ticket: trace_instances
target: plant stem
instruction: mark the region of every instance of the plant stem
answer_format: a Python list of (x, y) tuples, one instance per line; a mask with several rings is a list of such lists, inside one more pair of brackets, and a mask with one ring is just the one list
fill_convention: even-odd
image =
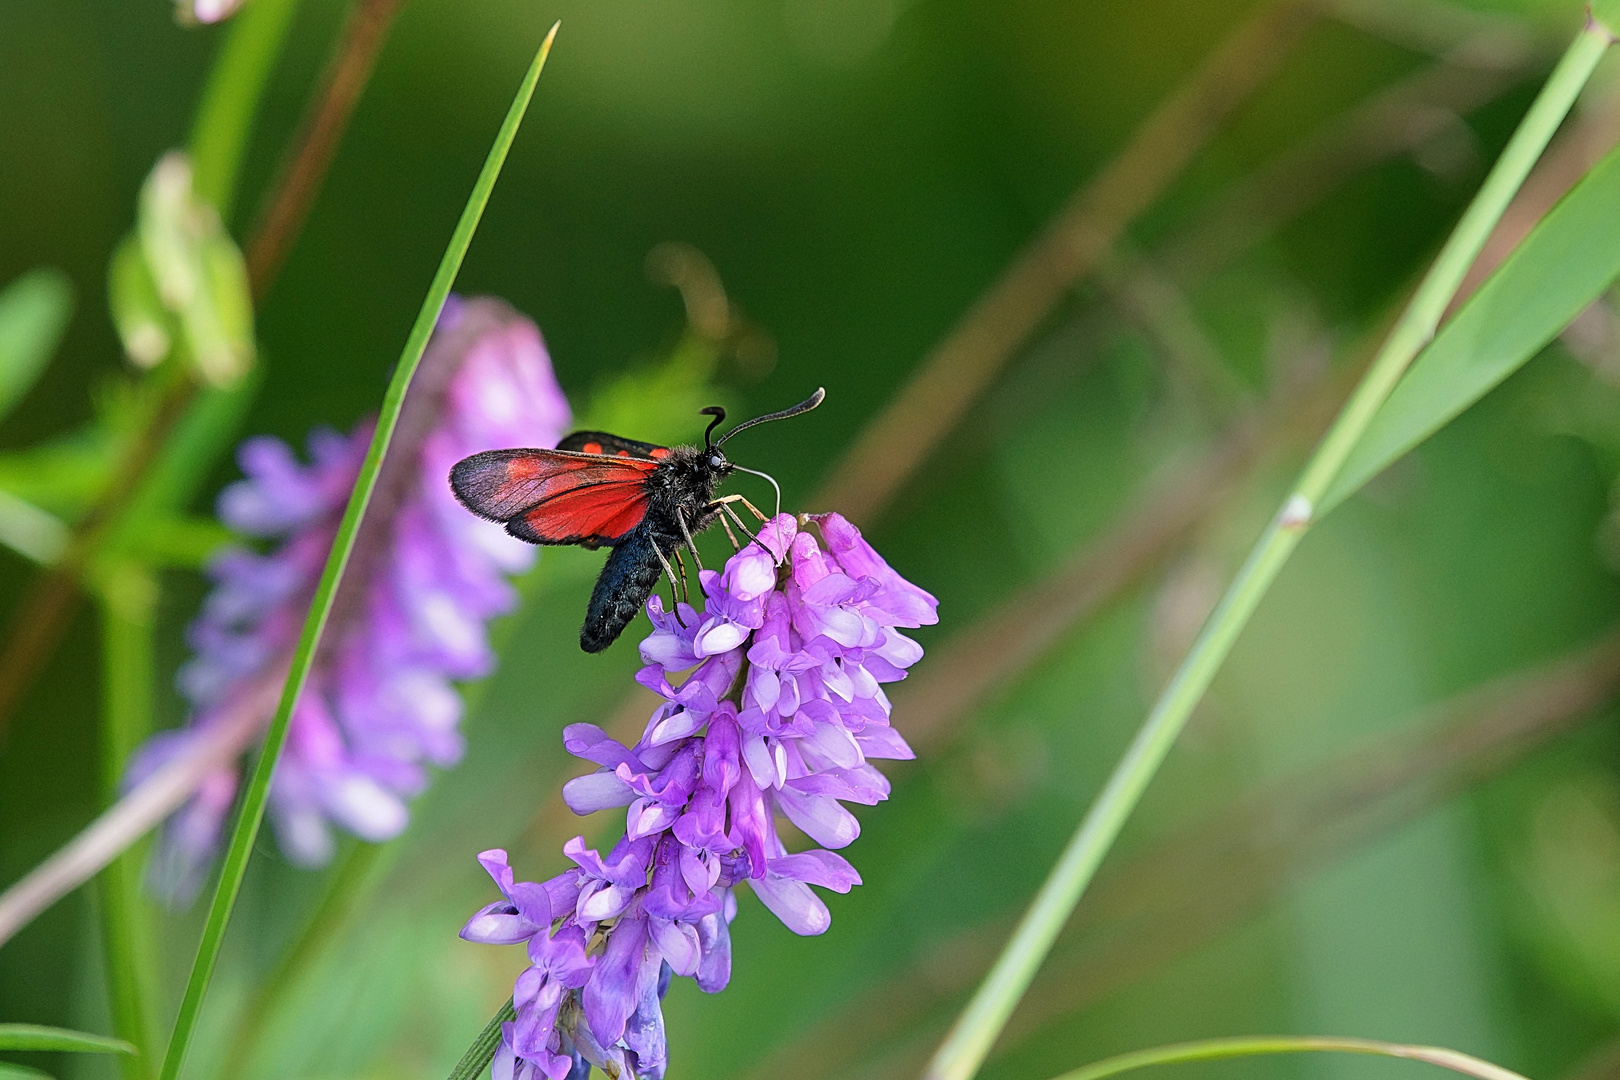
[(1054, 1080), (1099, 1080), (1149, 1066), (1274, 1054), (1317, 1052), (1338, 1052), (1399, 1058), (1422, 1061), (1482, 1080), (1527, 1080), (1521, 1074), (1464, 1053), (1439, 1047), (1390, 1043), (1369, 1039), (1315, 1036), (1253, 1036), (1213, 1039), (1169, 1045), (1122, 1054), (1063, 1074)]
[[(152, 728), (154, 679), (153, 633), (157, 584), (148, 570), (122, 565), (106, 576), (102, 590), (103, 689), (102, 777), (105, 800), (110, 804), (118, 799), (120, 777), (130, 754)], [(147, 1080), (151, 1075), (153, 981), (155, 973), (149, 907), (139, 891), (139, 853), (132, 849), (110, 864), (99, 885), (111, 1013), (116, 1034), (139, 1050), (119, 1062), (125, 1080)]]
[(869, 420), (809, 504), (837, 511), (866, 526), (955, 425), (1025, 341), (1080, 280), (1093, 272), (1116, 238), (1163, 193), (1226, 120), (1292, 52), (1319, 15), (1317, 0), (1267, 0), (1230, 32), (1206, 58), (1153, 110), (1105, 167), (1080, 187), (913, 371), (891, 401)]
[(245, 790), (160, 1076), (161, 1080), (176, 1080), (181, 1070), (269, 797), (270, 780), (286, 738), (290, 717), (311, 668), (339, 584), (354, 548), (354, 542), (400, 414), (407, 390), (464, 257), (525, 112), (557, 31), (555, 25), (541, 46), (521, 84), (475, 184), (420, 309), (384, 397), (373, 438), (349, 500), (308, 611), (276, 711), (251, 778)]
[(355, 0), (337, 45), (323, 75), (320, 88), (300, 124), (295, 153), (284, 162), (278, 181), (272, 185), (273, 194), (256, 227), (245, 255), (255, 301), (262, 300), (300, 230), (337, 151), (349, 121), (374, 68), (375, 62), (403, 0)]
[(515, 1020), (516, 1016), (513, 999), (509, 998), (479, 1034), (449, 1075), (448, 1080), (475, 1080), (490, 1064), (501, 1041), (503, 1024)]
[(1608, 33), (1590, 26), (1578, 35), (1548, 80), (1434, 262), (1390, 336), (1313, 455), (1279, 512), (1273, 517), (1058, 860), (1008, 944), (930, 1062), (925, 1074), (929, 1080), (966, 1080), (977, 1071), (1124, 824), (1259, 603), (1312, 522), (1314, 508), (1376, 412), (1423, 345), (1432, 337), (1446, 306), (1501, 215), (1566, 114), (1610, 42)]
[(253, 0), (234, 19), (208, 79), (193, 126), (189, 147), (194, 170), (193, 179), (195, 192), (214, 207), (228, 223), (240, 178), (241, 162), (266, 85), (301, 0)]

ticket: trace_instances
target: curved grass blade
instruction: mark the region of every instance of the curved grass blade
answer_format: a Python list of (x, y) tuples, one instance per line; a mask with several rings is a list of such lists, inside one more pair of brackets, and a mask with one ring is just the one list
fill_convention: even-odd
[(352, 492), (304, 624), (276, 712), (243, 798), (159, 1079), (174, 1080), (180, 1072), (268, 800), (270, 780), (285, 739), (290, 716), (311, 667), (333, 601), (413, 375), (441, 309), (453, 283), (526, 110), (558, 29), (555, 24), (537, 53), (509, 109), (439, 265), (386, 392), (370, 447)]
[(1381, 1056), (1423, 1061), (1480, 1080), (1527, 1080), (1521, 1074), (1464, 1053), (1439, 1047), (1390, 1043), (1369, 1039), (1311, 1036), (1251, 1036), (1213, 1039), (1174, 1044), (1126, 1053), (1091, 1064), (1061, 1075), (1053, 1080), (1099, 1080), (1149, 1066), (1213, 1060), (1261, 1055), (1318, 1052), (1334, 1052)]
[(1319, 505), (1321, 513), (1337, 505), (1395, 460), (1414, 448), (1536, 355), (1620, 275), (1620, 152), (1617, 148), (1600, 161), (1533, 230), (1419, 356), (1372, 421)]
[(51, 1075), (42, 1071), (29, 1067), (7, 1062), (0, 1062), (0, 1080), (56, 1080)]
[(97, 1053), (132, 1054), (136, 1053), (135, 1046), (122, 1040), (69, 1029), (31, 1024), (0, 1024), (0, 1051), (51, 1051)]
[(1316, 508), (1371, 421), (1422, 348), (1432, 338), (1445, 309), (1470, 266), (1614, 38), (1595, 22), (1582, 30), (1564, 54), (1430, 268), (1368, 370), (1307, 463), (1281, 508), (1262, 533), (1049, 873), (1013, 935), (932, 1058), (925, 1072), (926, 1080), (966, 1080), (975, 1075), (1117, 837), (1260, 602), (1316, 518)]

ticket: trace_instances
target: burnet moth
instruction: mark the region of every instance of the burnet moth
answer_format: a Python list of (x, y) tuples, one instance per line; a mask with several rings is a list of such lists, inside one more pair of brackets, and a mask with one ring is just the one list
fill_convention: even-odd
[(735, 495), (715, 499), (715, 487), (733, 471), (755, 472), (730, 462), (720, 448), (725, 441), (752, 426), (809, 412), (823, 401), (825, 389), (818, 389), (808, 399), (788, 409), (748, 420), (713, 440), (713, 432), (725, 419), (725, 410), (715, 405), (700, 411), (714, 417), (705, 432), (705, 445), (665, 447), (593, 431), (571, 432), (553, 449), (507, 449), (484, 451), (461, 460), (451, 470), (449, 482), (458, 500), (475, 515), (503, 523), (510, 535), (533, 544), (612, 548), (592, 592), (580, 639), (583, 650), (594, 653), (609, 647), (643, 606), (663, 573), (676, 583), (672, 560), (684, 567), (679, 550), (684, 546), (698, 559), (692, 539), (727, 514), (747, 531), (729, 504), (743, 499)]

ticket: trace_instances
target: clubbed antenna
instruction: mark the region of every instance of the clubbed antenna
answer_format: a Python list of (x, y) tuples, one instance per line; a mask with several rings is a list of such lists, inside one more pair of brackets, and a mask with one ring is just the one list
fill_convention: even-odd
[[(804, 401), (786, 410), (758, 417), (740, 424), (729, 431), (712, 445), (718, 447), (731, 437), (746, 429), (763, 423), (792, 417), (812, 410), (821, 404), (825, 396), (825, 388), (818, 388), (811, 396)], [(717, 419), (710, 427), (710, 431), (721, 420)], [(715, 407), (703, 411), (711, 413)]]
[(720, 406), (711, 406), (700, 409), (700, 414), (713, 416), (714, 418), (705, 430), (705, 449), (712, 449), (715, 444), (711, 442), (711, 436), (716, 427), (724, 422), (726, 415), (725, 409)]

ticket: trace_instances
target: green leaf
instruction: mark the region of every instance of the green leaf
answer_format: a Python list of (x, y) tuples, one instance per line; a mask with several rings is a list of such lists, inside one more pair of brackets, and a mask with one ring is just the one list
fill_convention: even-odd
[(121, 553), (141, 562), (164, 568), (200, 570), (219, 549), (239, 540), (231, 531), (212, 518), (178, 515), (155, 517), (143, 522), (142, 526), (127, 542)]
[(1620, 149), (1601, 160), (1542, 221), (1426, 347), (1369, 425), (1320, 503), (1319, 513), (1326, 512), (1467, 408), (1540, 351), (1620, 275)]
[(69, 521), (75, 520), (102, 489), (116, 461), (117, 441), (105, 425), (100, 423), (87, 426), (62, 438), (0, 455), (0, 488)]
[(467, 201), (417, 315), (387, 389), (372, 440), (349, 499), (303, 625), (276, 710), (251, 777), (246, 786), (161, 1071), (159, 1080), (176, 1080), (182, 1069), (230, 918), (268, 802), (271, 777), (285, 741), (291, 713), (309, 675), (323, 631), (402, 408), (406, 392), (464, 258), (525, 113), (557, 31), (555, 24), (536, 54), (512, 102)]
[(39, 507), (0, 488), (0, 544), (4, 544), (30, 560), (42, 565), (53, 564), (67, 548), (70, 541), (70, 530), (62, 521)]
[(123, 1040), (68, 1029), (32, 1024), (0, 1024), (0, 1050), (57, 1051), (99, 1053), (134, 1054), (135, 1048)]
[(4, 418), (36, 382), (59, 344), (72, 310), (72, 288), (65, 274), (52, 268), (39, 268), (24, 274), (0, 293), (0, 418)]

